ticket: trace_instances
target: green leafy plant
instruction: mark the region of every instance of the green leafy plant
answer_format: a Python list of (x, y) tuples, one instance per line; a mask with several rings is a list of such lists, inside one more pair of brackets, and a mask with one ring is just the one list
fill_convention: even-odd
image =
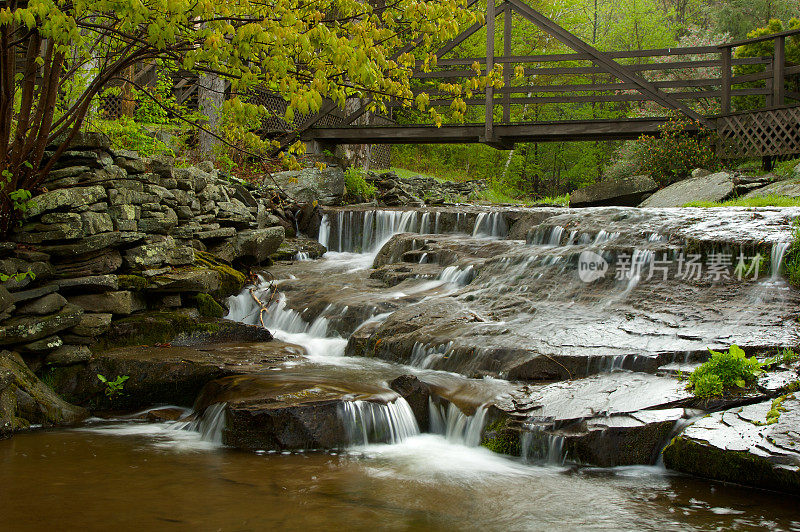
[(33, 281), (36, 277), (34, 272), (30, 270), (27, 271), (9, 275), (8, 274), (0, 273), (0, 282), (5, 282), (11, 279), (15, 280), (15, 281), (19, 282), (23, 280), (29, 276)]
[(109, 137), (114, 148), (134, 151), (144, 158), (155, 155), (174, 155), (173, 150), (163, 142), (146, 132), (143, 127), (130, 117), (123, 116), (116, 120), (99, 120), (92, 123), (101, 133)]
[(348, 167), (344, 173), (345, 181), (345, 187), (348, 195), (359, 198), (366, 199), (374, 198), (376, 194), (376, 187), (366, 182), (363, 170), (353, 167)]
[(114, 380), (110, 380), (101, 374), (97, 374), (97, 378), (106, 385), (104, 392), (109, 399), (112, 399), (123, 394), (124, 383), (130, 378), (126, 375), (118, 375)]
[(737, 388), (743, 388), (755, 381), (756, 377), (763, 372), (762, 365), (754, 356), (747, 357), (742, 349), (732, 344), (727, 352), (717, 352), (709, 349), (711, 358), (693, 371), (689, 378), (690, 384), (694, 389), (695, 397), (707, 398), (721, 395), (727, 390)]
[(631, 151), (632, 167), (638, 172), (648, 173), (660, 186), (665, 186), (688, 177), (693, 169), (698, 167), (713, 170), (719, 167), (719, 163), (713, 152), (713, 141), (711, 132), (703, 128), (700, 124), (674, 114), (669, 120), (659, 127), (660, 137), (642, 136), (633, 144)]

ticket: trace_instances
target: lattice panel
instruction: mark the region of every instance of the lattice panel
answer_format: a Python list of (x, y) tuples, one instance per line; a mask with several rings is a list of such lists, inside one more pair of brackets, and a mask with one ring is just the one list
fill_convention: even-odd
[(800, 106), (794, 107), (744, 113), (719, 117), (717, 123), (717, 130), (719, 138), (719, 153), (721, 158), (757, 157), (800, 154)]

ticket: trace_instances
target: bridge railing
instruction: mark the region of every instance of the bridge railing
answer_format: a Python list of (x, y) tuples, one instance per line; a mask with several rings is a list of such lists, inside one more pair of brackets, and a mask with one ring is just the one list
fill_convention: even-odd
[[(800, 78), (800, 65), (787, 65), (783, 52), (786, 37), (800, 32), (796, 30), (775, 38), (775, 55), (762, 57), (734, 57), (732, 49), (757, 40), (750, 40), (725, 45), (615, 52), (607, 52), (606, 56), (618, 62), (673, 98), (684, 101), (691, 107), (705, 115), (729, 114), (737, 97), (759, 97), (764, 108), (783, 105), (791, 100), (800, 101), (800, 93), (784, 90), (784, 80), (791, 77)], [(589, 54), (567, 53), (561, 54), (495, 57), (493, 63), (503, 65), (505, 86), (493, 89), (493, 113), (503, 117), (495, 123), (511, 123), (513, 106), (557, 105), (576, 104), (584, 107), (588, 104), (607, 103), (634, 104), (653, 100), (639, 91), (635, 83), (621, 81), (593, 63)], [(440, 81), (450, 83), (480, 75), (487, 75), (485, 58), (467, 57), (440, 59), (435, 69), (429, 72), (417, 72), (413, 77), (423, 81)], [(415, 93), (426, 92), (432, 105), (449, 106), (454, 98), (450, 93), (429, 86), (416, 88)], [(485, 91), (473, 91), (471, 97), (463, 99), (467, 105), (485, 107), (487, 102)], [(755, 72), (735, 75), (736, 67), (754, 66)], [(520, 65), (524, 70), (524, 81), (513, 78), (515, 71)], [(617, 108), (621, 116), (630, 111), (630, 106), (621, 105)], [(642, 109), (643, 114), (654, 115), (654, 110)], [(472, 67), (475, 62), (481, 67), (477, 73)]]

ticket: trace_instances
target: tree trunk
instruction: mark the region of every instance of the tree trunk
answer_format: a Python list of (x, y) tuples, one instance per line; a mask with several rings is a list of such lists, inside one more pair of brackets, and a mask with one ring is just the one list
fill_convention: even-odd
[[(219, 123), (220, 113), (224, 100), (225, 80), (218, 76), (210, 74), (204, 74), (199, 77), (198, 84), (198, 105), (199, 111), (208, 119), (204, 127), (212, 132), (216, 132)], [(201, 130), (199, 133), (198, 147), (201, 153), (208, 154), (212, 152), (214, 148), (218, 143), (218, 139), (208, 132)]]

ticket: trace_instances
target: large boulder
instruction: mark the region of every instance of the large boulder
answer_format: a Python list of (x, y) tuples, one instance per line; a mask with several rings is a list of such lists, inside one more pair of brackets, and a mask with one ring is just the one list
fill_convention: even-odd
[(570, 196), (570, 207), (605, 206), (636, 206), (641, 202), (644, 196), (657, 190), (659, 185), (647, 175), (640, 175), (616, 179), (608, 179), (573, 192)]
[(0, 351), (0, 438), (18, 430), (26, 429), (31, 425), (37, 424), (47, 426), (75, 423), (86, 418), (88, 414), (85, 410), (67, 403), (36, 377), (17, 354), (9, 351)]
[(639, 207), (681, 207), (688, 203), (701, 201), (712, 202), (718, 202), (727, 199), (734, 193), (735, 187), (733, 176), (726, 172), (719, 172), (705, 176), (683, 180), (668, 186), (656, 192), (641, 203)]
[(779, 181), (757, 189), (750, 192), (745, 195), (746, 198), (753, 198), (769, 196), (784, 196), (796, 198), (800, 197), (800, 177), (791, 179)]
[[(278, 374), (242, 375), (225, 378), (209, 383), (203, 391), (196, 404), (197, 410), (203, 410), (212, 404), (226, 403), (226, 423), (222, 435), (222, 443), (233, 447), (250, 450), (267, 449), (336, 449), (348, 447), (362, 435), (353, 432), (365, 431), (369, 440), (387, 438), (388, 434), (371, 434), (366, 420), (356, 415), (352, 418), (345, 413), (358, 411), (360, 407), (352, 402), (358, 399), (365, 410), (372, 412), (372, 400), (376, 410), (381, 410), (379, 404), (385, 401), (388, 390), (359, 383), (340, 382), (323, 378), (314, 379), (301, 375)], [(364, 422), (364, 426), (352, 426), (348, 421), (352, 419), (355, 423)]]
[[(47, 379), (58, 393), (78, 404), (122, 409), (139, 408), (158, 403), (164, 403), (191, 406), (201, 390), (208, 382), (227, 376), (245, 373), (253, 373), (277, 366), (302, 355), (302, 347), (276, 341), (252, 343), (242, 350), (242, 344), (194, 346), (139, 346), (110, 349), (95, 355), (85, 364), (62, 367), (51, 367), (47, 373)], [(97, 378), (98, 374), (114, 380), (117, 376), (129, 376), (124, 385), (123, 394), (110, 400), (104, 395), (104, 384)]]
[[(297, 171), (289, 171), (274, 173), (272, 177), (279, 187), (298, 203), (310, 203), (317, 202), (323, 205), (336, 205), (341, 204), (345, 189), (343, 171), (338, 166), (331, 166), (322, 170), (315, 168), (307, 168)], [(273, 184), (272, 179), (267, 178), (265, 184)]]
[(663, 450), (664, 465), (672, 469), (708, 478), (761, 488), (800, 494), (800, 452), (798, 438), (800, 431), (800, 400), (790, 395), (782, 401), (768, 401), (715, 413), (700, 419), (688, 427)]
[(279, 247), (284, 238), (284, 228), (279, 226), (262, 229), (256, 229), (240, 231), (229, 240), (211, 250), (219, 257), (229, 262), (235, 262), (250, 265), (264, 263)]

